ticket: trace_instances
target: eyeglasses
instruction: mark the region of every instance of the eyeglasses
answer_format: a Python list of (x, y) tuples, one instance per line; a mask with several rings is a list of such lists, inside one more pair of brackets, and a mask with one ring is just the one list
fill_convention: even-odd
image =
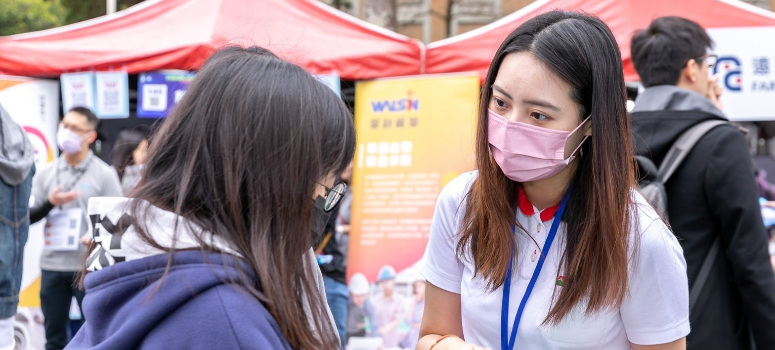
[(324, 207), (324, 211), (329, 212), (334, 209), (343, 197), (347, 189), (347, 185), (343, 182), (339, 182), (331, 188), (319, 183), (322, 186), (326, 189), (325, 202)]
[(59, 122), (59, 127), (67, 129), (71, 131), (79, 134), (83, 134), (90, 131), (92, 131), (95, 129), (83, 129), (71, 124), (63, 122)]
[(699, 64), (703, 62), (703, 61), (707, 64), (708, 68), (709, 69), (713, 69), (717, 62), (718, 58), (719, 57), (715, 54), (706, 54), (700, 57), (694, 58), (692, 59)]

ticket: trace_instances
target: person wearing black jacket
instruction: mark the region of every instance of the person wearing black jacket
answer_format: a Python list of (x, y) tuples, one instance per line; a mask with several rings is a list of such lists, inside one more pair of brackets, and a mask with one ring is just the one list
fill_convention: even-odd
[[(698, 277), (700, 268), (715, 239), (720, 236), (720, 248), (703, 289), (690, 316), (691, 332), (687, 338), (687, 349), (775, 349), (775, 277), (769, 261), (767, 237), (762, 221), (753, 166), (744, 134), (732, 124), (715, 127), (702, 137), (666, 184), (668, 219), (684, 251), (690, 289)], [(705, 52), (713, 45), (711, 39), (697, 23), (678, 17), (662, 17), (654, 20), (647, 29), (637, 32), (632, 39), (632, 60), (645, 88), (638, 96), (631, 117), (636, 153), (650, 158), (659, 166), (673, 142), (685, 131), (704, 120), (727, 120), (718, 99), (721, 91), (714, 78), (709, 78), (709, 71), (715, 62), (715, 56)]]

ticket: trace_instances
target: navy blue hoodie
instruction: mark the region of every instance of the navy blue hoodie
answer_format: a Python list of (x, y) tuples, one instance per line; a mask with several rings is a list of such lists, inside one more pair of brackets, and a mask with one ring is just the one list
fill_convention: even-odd
[(86, 322), (68, 346), (67, 349), (209, 349), (290, 349), (278, 325), (263, 304), (238, 285), (227, 282), (237, 277), (236, 264), (244, 264), (237, 258), (227, 254), (205, 253), (198, 251), (178, 251), (175, 255), (169, 272), (160, 283), (168, 262), (168, 255), (164, 254), (118, 263), (87, 275), (85, 280), (86, 296), (82, 304)]

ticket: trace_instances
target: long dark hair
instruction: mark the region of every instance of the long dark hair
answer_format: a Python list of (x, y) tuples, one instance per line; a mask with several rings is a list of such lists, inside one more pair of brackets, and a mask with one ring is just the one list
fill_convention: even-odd
[(133, 153), (145, 138), (145, 135), (141, 132), (137, 130), (126, 129), (119, 132), (113, 147), (111, 154), (111, 164), (115, 169), (118, 174), (119, 179), (123, 179), (124, 172), (126, 167), (135, 163), (133, 156)]
[[(178, 106), (155, 134), (141, 181), (134, 192), (140, 235), (151, 244), (158, 246), (143, 227), (140, 200), (182, 216), (206, 231), (225, 238), (243, 257), (252, 271), (242, 271), (238, 282), (265, 305), (273, 316), (292, 348), (311, 349), (337, 349), (336, 332), (329, 321), (324, 300), (318, 291), (312, 272), (318, 266), (311, 265), (304, 256), (312, 245), (311, 223), (316, 183), (332, 172), (342, 172), (354, 155), (355, 133), (351, 114), (339, 97), (301, 68), (277, 58), (263, 49), (229, 47), (219, 51), (207, 60)], [(256, 279), (243, 278), (254, 274)], [(218, 249), (205, 246), (206, 251)]]
[(527, 21), (510, 34), (497, 51), (488, 72), (481, 95), (476, 145), (478, 176), (469, 193), (457, 252), (462, 256), (469, 247), (478, 273), (488, 280), (488, 288), (493, 290), (503, 285), (509, 264), (510, 250), (518, 244), (510, 227), (516, 224), (515, 214), (519, 184), (506, 177), (493, 158), (488, 141), (488, 105), (492, 95), (491, 89), (504, 57), (511, 53), (528, 52), (545, 64), (572, 87), (572, 98), (580, 107), (580, 120), (591, 114), (592, 137), (582, 145), (578, 166), (572, 180), (576, 184), (562, 219), (567, 223), (567, 243), (561, 265), (565, 270), (565, 283), (545, 321), (553, 323), (561, 320), (578, 303), (586, 299), (588, 312), (621, 305), (628, 286), (628, 234), (631, 222), (630, 213), (634, 207), (631, 190), (634, 183), (634, 165), (630, 139), (629, 122), (625, 107), (626, 97), (620, 53), (614, 37), (607, 26), (597, 18), (573, 12), (552, 11)]

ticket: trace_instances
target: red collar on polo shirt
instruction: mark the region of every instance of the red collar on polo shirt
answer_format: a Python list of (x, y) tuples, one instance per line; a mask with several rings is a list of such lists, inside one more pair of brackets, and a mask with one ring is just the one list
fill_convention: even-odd
[[(520, 187), (518, 197), (518, 206), (520, 210), (524, 215), (528, 216), (532, 216), (535, 214), (534, 207), (527, 197), (522, 187)], [(555, 214), (559, 207), (559, 203), (555, 205), (547, 208), (542, 211), (540, 211), (539, 215), (542, 221), (547, 221), (553, 218)]]

